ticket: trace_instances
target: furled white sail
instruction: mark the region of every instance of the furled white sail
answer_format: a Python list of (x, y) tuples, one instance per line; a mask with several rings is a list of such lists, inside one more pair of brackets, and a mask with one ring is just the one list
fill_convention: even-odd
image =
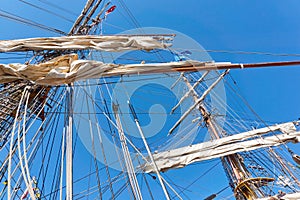
[(76, 36), (55, 37), (45, 38), (31, 38), (27, 39), (7, 40), (0, 40), (0, 52), (9, 52), (24, 51), (59, 50), (77, 50), (92, 49), (104, 51), (111, 51), (115, 52), (129, 50), (145, 50), (162, 49), (170, 46), (172, 44), (167, 41), (172, 40), (172, 37), (169, 37), (157, 35), (153, 36), (133, 35), (113, 35), (109, 36), (85, 35), (83, 36), (80, 35)]
[(78, 60), (78, 56), (75, 54), (60, 56), (44, 63), (36, 64), (0, 64), (0, 83), (6, 83), (17, 80), (28, 80), (41, 85), (56, 85), (67, 84), (75, 81), (93, 78), (98, 78), (106, 76), (116, 76), (132, 74), (157, 73), (164, 72), (174, 72), (182, 70), (186, 68), (199, 67), (196, 69), (202, 69), (204, 70), (208, 67), (212, 68), (213, 67), (217, 68), (217, 64), (190, 60), (186, 61), (163, 63), (135, 64), (120, 65), (89, 60)]
[[(5, 64), (0, 64), (0, 83), (6, 83), (17, 80), (28, 80), (41, 85), (58, 85), (70, 83), (75, 81), (93, 78), (137, 74), (171, 73), (172, 72), (190, 72), (206, 70), (212, 70), (236, 68), (240, 68), (245, 66), (250, 67), (262, 67), (276, 65), (279, 63), (272, 63), (240, 64), (233, 64), (229, 62), (203, 62), (192, 60), (188, 60), (176, 62), (158, 63), (147, 63), (141, 62), (141, 64), (129, 64), (125, 65), (108, 63), (90, 60), (78, 60), (77, 55), (73, 54), (60, 56), (46, 62), (38, 64), (23, 64), (19, 63)], [(112, 49), (116, 50), (122, 45), (117, 44), (116, 49), (109, 41), (110, 45), (105, 50)], [(25, 50), (28, 46), (24, 46), (24, 49), (20, 43), (19, 49)], [(293, 65), (299, 62), (291, 62), (284, 64), (288, 65)], [(130, 46), (127, 49), (134, 48), (134, 45)], [(75, 45), (71, 48), (77, 48)], [(123, 51), (126, 47), (122, 47)], [(1, 43), (0, 48), (1, 50)]]
[[(175, 168), (181, 168), (192, 163), (196, 162), (225, 156), (240, 152), (249, 151), (265, 147), (276, 146), (288, 142), (299, 142), (300, 136), (300, 132), (296, 132), (296, 128), (292, 122), (271, 126), (264, 128), (253, 130), (246, 132), (226, 137), (220, 139), (197, 144), (188, 146), (159, 153), (155, 153), (154, 156), (155, 161), (160, 171), (164, 171)], [(144, 165), (146, 166), (142, 166), (143, 170), (148, 173), (153, 172), (152, 166), (148, 164)], [(269, 133), (274, 131), (279, 131), (283, 134), (278, 134), (270, 136), (262, 137), (263, 134)]]

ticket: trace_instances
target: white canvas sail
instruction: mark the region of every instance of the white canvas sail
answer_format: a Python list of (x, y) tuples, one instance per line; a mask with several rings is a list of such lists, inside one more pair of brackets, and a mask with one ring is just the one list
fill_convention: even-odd
[(90, 60), (78, 60), (78, 56), (75, 54), (60, 56), (44, 63), (38, 64), (22, 64), (18, 63), (14, 64), (0, 64), (0, 83), (7, 83), (12, 81), (21, 79), (24, 80), (28, 80), (41, 85), (56, 85), (67, 84), (76, 81), (102, 77), (126, 75), (131, 74), (158, 73), (161, 71), (166, 71), (175, 72), (179, 69), (189, 68), (194, 66), (197, 67), (202, 67), (204, 70), (208, 65), (211, 67), (218, 67), (217, 63), (208, 63), (190, 60), (186, 61), (163, 63), (135, 64), (119, 65), (121, 64), (106, 63)]
[(51, 37), (47, 38), (34, 38), (11, 40), (0, 40), (0, 52), (32, 51), (51, 50), (77, 50), (92, 49), (104, 51), (113, 51), (113, 52), (129, 50), (144, 50), (163, 49), (171, 45), (168, 41), (172, 40), (172, 37), (158, 36), (160, 35), (155, 36), (121, 35), (101, 36), (97, 35), (79, 35), (77, 36)]
[[(164, 171), (171, 169), (177, 168), (181, 168), (187, 165), (191, 164), (195, 162), (217, 158), (229, 155), (236, 153), (253, 150), (265, 147), (276, 146), (288, 142), (299, 142), (300, 132), (297, 132), (294, 125), (291, 121), (290, 123), (286, 123), (267, 127), (246, 132), (226, 137), (220, 139), (197, 144), (184, 147), (154, 154), (154, 158), (159, 170)], [(283, 133), (265, 137), (259, 137), (255, 138), (255, 136), (259, 136), (274, 131), (279, 131)], [(153, 172), (151, 165), (146, 164), (144, 167), (144, 171), (148, 172)]]

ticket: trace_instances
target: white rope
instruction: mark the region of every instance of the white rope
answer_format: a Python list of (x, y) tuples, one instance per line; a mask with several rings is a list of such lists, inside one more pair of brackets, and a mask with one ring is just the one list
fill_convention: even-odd
[[(47, 117), (41, 124), (32, 138), (29, 143), (26, 151), (28, 151), (34, 143), (39, 133), (39, 131), (44, 124), (47, 120)], [(35, 143), (34, 147), (33, 147), (28, 160), (30, 161), (35, 157), (32, 157), (36, 154), (36, 150), (37, 152), (39, 146), (38, 146), (41, 139), (39, 141)], [(26, 135), (29, 130), (29, 127), (31, 127), (31, 126), (37, 118), (42, 111), (42, 110), (46, 104), (46, 101), (45, 101), (42, 108), (36, 115), (33, 121), (28, 127), (26, 133)], [(65, 94), (62, 94), (60, 99), (57, 102), (56, 107), (53, 108), (54, 110), (59, 106), (63, 99), (66, 92), (63, 93)], [(20, 164), (20, 161), (16, 166), (12, 174), (12, 176), (14, 176)], [(18, 179), (16, 183), (16, 185), (19, 185), (21, 180), (22, 174), (21, 174)], [(14, 194), (19, 190), (14, 190), (12, 196), (14, 196)], [(17, 147), (13, 150), (14, 151), (15, 151)], [(53, 115), (52, 113), (52, 115), (51, 118)], [(6, 160), (5, 162), (7, 162)], [(21, 139), (22, 141), (22, 138)]]
[(148, 144), (145, 137), (138, 120), (135, 113), (134, 109), (128, 99), (128, 104), (131, 110), (133, 115), (134, 115), (135, 121), (137, 127), (144, 144), (145, 147), (147, 151), (148, 155), (149, 156), (151, 161), (151, 165), (153, 166), (154, 170), (157, 175), (165, 196), (167, 200), (170, 200), (170, 197), (165, 185), (163, 181), (159, 171), (152, 154), (151, 152)]
[(15, 121), (14, 119), (13, 129), (11, 135), (10, 149), (9, 153), (8, 174), (8, 178), (7, 193), (8, 199), (11, 199), (11, 173), (12, 157), (13, 151), (14, 137), (17, 123), (20, 110), (20, 108), (22, 104), (26, 89), (25, 88), (20, 99), (19, 104), (16, 112)]
[(62, 139), (62, 143), (61, 147), (62, 151), (61, 156), (61, 162), (60, 177), (60, 200), (63, 200), (62, 196), (63, 192), (62, 193), (63, 183), (63, 178), (64, 162), (64, 155), (65, 151), (64, 153), (65, 140), (66, 130), (64, 126), (63, 130)]
[(119, 108), (115, 107), (114, 111), (118, 127), (118, 131), (121, 144), (125, 162), (130, 183), (132, 187), (135, 198), (141, 200), (143, 199), (141, 193), (136, 176), (133, 165), (130, 155), (128, 147), (126, 141), (124, 132), (122, 128), (122, 123), (121, 125), (120, 117), (118, 113), (118, 109)]
[(183, 200), (181, 196), (179, 194), (167, 181), (162, 177), (161, 176), (162, 179), (167, 185), (175, 194), (180, 200)]
[[(26, 119), (28, 104), (29, 99), (30, 95), (30, 92), (27, 91), (27, 95), (26, 99), (24, 115), (23, 122), (23, 148), (25, 171), (27, 175), (28, 186), (27, 187), (32, 200), (36, 200), (32, 186), (29, 168), (28, 164), (26, 148), (26, 138), (25, 140), (26, 132)], [(20, 138), (18, 134), (18, 139), (20, 143), (20, 140)], [(29, 88), (30, 87), (26, 87), (27, 89), (28, 90)], [(20, 162), (21, 164), (22, 166), (22, 162)], [(20, 159), (22, 159), (21, 156)], [(25, 176), (24, 179), (25, 181)], [(19, 145), (21, 144), (19, 143)]]

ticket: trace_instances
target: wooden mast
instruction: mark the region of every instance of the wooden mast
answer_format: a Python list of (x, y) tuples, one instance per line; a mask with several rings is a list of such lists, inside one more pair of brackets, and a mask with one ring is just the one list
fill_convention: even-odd
[[(67, 87), (67, 104), (66, 109), (67, 107), (66, 128), (66, 200), (72, 200), (73, 198), (73, 138), (73, 105), (72, 107), (73, 101), (73, 84), (69, 84)], [(71, 35), (78, 33), (79, 30), (80, 32), (80, 28), (86, 25), (90, 19), (91, 15), (94, 13), (101, 2), (101, 0), (98, 1), (91, 10), (90, 9), (96, 0), (88, 0), (85, 6), (82, 11), (81, 15), (79, 16), (68, 34)], [(85, 16), (86, 18), (82, 24), (81, 23), (84, 18)], [(86, 16), (87, 12), (88, 16), (87, 17)], [(89, 9), (90, 11), (89, 13), (88, 13)]]
[[(236, 180), (232, 180), (236, 186), (234, 192), (236, 193), (234, 194), (236, 198), (241, 194), (248, 200), (253, 200), (257, 198), (257, 193), (262, 194), (257, 187), (253, 186), (253, 182), (271, 182), (275, 180), (272, 178), (265, 177), (249, 178), (250, 174), (246, 168), (242, 160), (238, 154), (234, 154), (222, 157), (221, 160), (223, 164), (227, 164), (231, 169), (226, 169), (232, 174), (235, 179)], [(219, 139), (224, 136), (223, 131), (218, 131), (218, 130), (205, 106), (202, 104), (199, 105), (199, 110), (210, 133), (212, 139)], [(183, 76), (183, 80), (191, 91), (195, 102), (199, 100), (198, 94), (185, 76)]]

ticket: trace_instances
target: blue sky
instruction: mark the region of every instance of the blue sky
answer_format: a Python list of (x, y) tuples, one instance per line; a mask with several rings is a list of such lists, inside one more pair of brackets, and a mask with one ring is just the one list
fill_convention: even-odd
[[(300, 54), (300, 28), (299, 24), (300, 2), (296, 0), (281, 1), (277, 0), (256, 0), (252, 1), (222, 0), (188, 0), (184, 1), (160, 0), (145, 1), (129, 0), (124, 2), (142, 27), (159, 27), (173, 29), (191, 37), (208, 50), (244, 51), (249, 52), (267, 52), (277, 54)], [(286, 67), (262, 69), (231, 70), (231, 74), (237, 83), (242, 94), (263, 120), (275, 122), (283, 122), (300, 118), (300, 95), (299, 91), (300, 81), (300, 66), (295, 67)], [(0, 10), (4, 10), (49, 26), (68, 32), (72, 24), (62, 19), (35, 9), (16, 0), (2, 0)], [(0, 18), (0, 39), (13, 39), (43, 36), (59, 36), (54, 33), (30, 27)], [(209, 53), (215, 61), (229, 61), (235, 63), (300, 60), (300, 56), (278, 56), (230, 53)], [(111, 34), (136, 27), (123, 18), (126, 13), (118, 6), (115, 12), (108, 16), (107, 22), (118, 27), (118, 29), (109, 25), (104, 25), (104, 33)], [(52, 2), (75, 13), (79, 14), (85, 2), (84, 0), (76, 1), (69, 0), (63, 1), (53, 0)], [(70, 13), (61, 12), (60, 14), (74, 21), (77, 17)], [(34, 4), (51, 9), (38, 0), (31, 0)], [(222, 183), (218, 183), (217, 189), (222, 189)], [(0, 60), (0, 62), (9, 62), (6, 60)]]
[[(201, 1), (195, 0), (183, 1), (158, 1), (144, 2), (140, 4), (136, 1), (128, 1), (128, 5), (135, 16), (142, 26), (160, 26), (176, 30), (184, 33), (196, 40), (206, 49), (211, 50), (221, 50), (296, 54), (300, 52), (300, 27), (298, 23), (300, 8), (300, 2), (295, 0), (287, 1), (239, 1), (233, 0), (225, 1), (219, 0)], [(240, 87), (243, 94), (256, 111), (261, 115), (263, 119), (273, 121), (281, 121), (297, 119), (300, 115), (300, 109), (298, 105), (299, 99), (300, 72), (299, 67), (288, 67), (286, 68), (260, 69), (242, 70), (234, 70), (231, 72)], [(216, 61), (227, 61), (240, 63), (272, 61), (291, 60), (296, 60), (300, 57), (288, 57), (257, 55), (249, 55), (221, 53), (210, 53), (211, 57)]]
[[(300, 28), (298, 23), (300, 7), (300, 2), (295, 0), (283, 1), (276, 0), (272, 1), (236, 1), (232, 0), (226, 1), (219, 0), (205, 1), (188, 0), (184, 2), (167, 0), (161, 1), (156, 0), (150, 1), (142, 1), (127, 0), (126, 4), (141, 26), (170, 28), (186, 34), (201, 44), (207, 50), (217, 50), (261, 52), (296, 54), (300, 51)], [(288, 71), (284, 69), (236, 70), (231, 72), (241, 88), (248, 90), (244, 94), (257, 111), (260, 114), (271, 120), (284, 121), (291, 113), (294, 118), (300, 116), (300, 111), (294, 106), (299, 98), (297, 94), (299, 82), (299, 70), (294, 67), (288, 67)], [(1, 9), (35, 21), (67, 32), (72, 24), (62, 19), (38, 10), (18, 1), (4, 0), (1, 4)], [(0, 18), (0, 31), (1, 39), (6, 39), (43, 36), (55, 36), (50, 32), (30, 27)], [(296, 60), (300, 57), (288, 57), (257, 55), (250, 55), (223, 53), (209, 53), (215, 61), (246, 62), (278, 61), (283, 60)], [(104, 25), (104, 33), (115, 33), (135, 27), (122, 16), (126, 14), (120, 6), (117, 10), (106, 21), (119, 27), (115, 28)], [(72, 1), (59, 1), (58, 5), (74, 13), (80, 13), (85, 1)], [(259, 109), (266, 109), (265, 102), (272, 102), (272, 108), (267, 108), (266, 113), (273, 113), (269, 116)], [(76, 16), (70, 13), (60, 12), (63, 16), (74, 21)], [(46, 8), (44, 4), (37, 0), (31, 2)], [(280, 116), (276, 115), (277, 109), (281, 110)], [(268, 95), (264, 95), (267, 91)]]

